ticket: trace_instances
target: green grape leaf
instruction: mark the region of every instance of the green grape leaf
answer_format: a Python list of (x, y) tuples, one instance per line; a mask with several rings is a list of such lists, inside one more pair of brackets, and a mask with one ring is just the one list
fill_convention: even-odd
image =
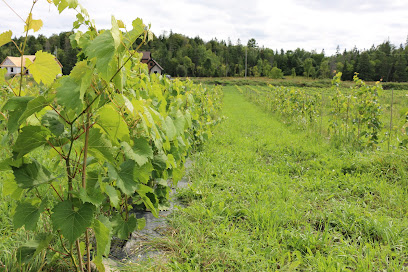
[(35, 30), (33, 31), (35, 32), (39, 31), (43, 25), (43, 24), (42, 20), (33, 20), (32, 18), (32, 14), (31, 12), (26, 20), (24, 28), (24, 32), (28, 32), (31, 29)]
[(172, 179), (174, 186), (177, 186), (178, 181), (180, 181), (184, 175), (185, 173), (185, 168), (184, 166), (182, 167), (174, 168), (172, 172)]
[(138, 18), (132, 22), (133, 29), (130, 31), (129, 31), (127, 35), (128, 39), (125, 43), (127, 45), (129, 45), (133, 44), (136, 40), (138, 38), (144, 33), (144, 29), (145, 25), (143, 23), (142, 19)]
[(26, 154), (39, 147), (47, 143), (47, 139), (50, 135), (50, 131), (46, 128), (38, 126), (26, 126), (21, 129), (21, 132), (12, 148), (13, 152), (17, 153), (16, 159), (20, 158)]
[(3, 183), (3, 185), (2, 192), (4, 196), (10, 195), (12, 199), (16, 199), (16, 200), (20, 199), (21, 196), (24, 190), (18, 186), (16, 182), (14, 181), (10, 181)]
[(2, 84), (6, 82), (5, 77), (5, 76), (7, 73), (7, 69), (3, 68), (1, 68), (0, 71), (0, 84)]
[(27, 104), (27, 106), (25, 110), (18, 120), (18, 123), (23, 123), (29, 116), (40, 111), (45, 107), (50, 104), (50, 101), (48, 100), (43, 96), (39, 96), (34, 99), (30, 100)]
[(126, 123), (119, 112), (117, 112), (113, 106), (109, 104), (107, 104), (98, 111), (99, 115), (99, 120), (98, 118), (97, 124), (101, 126), (111, 139), (115, 143), (117, 143), (117, 139), (124, 141), (129, 141), (130, 137), (130, 133), (128, 127)]
[(61, 105), (69, 109), (71, 109), (78, 113), (82, 111), (83, 105), (80, 97), (81, 87), (71, 76), (64, 76), (58, 80), (57, 92), (56, 96), (57, 98), (57, 102)]
[(43, 250), (47, 248), (48, 248), (53, 237), (51, 234), (47, 233), (39, 233), (36, 237), (35, 241), (39, 244), (38, 245), (34, 254), (34, 256), (37, 256)]
[(135, 215), (133, 213), (132, 216), (131, 214), (126, 222), (120, 215), (119, 215), (115, 217), (113, 222), (114, 226), (113, 231), (115, 235), (121, 239), (128, 239), (129, 235), (134, 231), (143, 229), (145, 226), (145, 220), (144, 218), (140, 219), (136, 219)]
[(127, 160), (120, 165), (120, 169), (118, 172), (113, 166), (109, 165), (108, 164), (108, 168), (109, 174), (111, 178), (116, 180), (117, 182), (117, 187), (124, 193), (128, 195), (132, 195), (135, 191), (137, 188), (138, 184), (134, 179), (134, 175), (133, 175), (135, 167), (135, 162), (131, 160)]
[(153, 151), (149, 143), (146, 139), (142, 138), (139, 138), (134, 140), (134, 146), (132, 147), (126, 142), (122, 142), (121, 145), (127, 158), (133, 160), (140, 166), (142, 166), (147, 163), (149, 158), (153, 160)]
[(37, 250), (38, 245), (39, 247), (39, 243), (37, 241), (33, 240), (27, 242), (18, 248), (16, 254), (17, 262), (21, 264), (26, 264), (30, 262), (34, 256), (34, 255)]
[(58, 74), (61, 74), (61, 68), (57, 62), (55, 56), (49, 53), (48, 53), (41, 50), (35, 53), (35, 59), (33, 63), (28, 59), (26, 59), (27, 67), (30, 71), (33, 76), (34, 80), (38, 83), (42, 82), (43, 84), (47, 86), (54, 82)]
[(33, 97), (24, 96), (22, 97), (11, 97), (3, 107), (3, 110), (8, 110), (9, 114), (9, 119), (7, 125), (9, 133), (13, 133), (14, 132), (20, 127), (21, 123), (17, 122), (26, 109), (28, 102), (35, 98)]
[(120, 193), (119, 195), (115, 188), (109, 185), (106, 185), (105, 190), (106, 193), (109, 197), (110, 201), (113, 206), (114, 207), (118, 208), (120, 203)]
[(168, 137), (170, 141), (175, 139), (176, 133), (176, 128), (172, 119), (170, 116), (167, 116), (165, 120), (166, 128), (165, 128), (167, 136)]
[(6, 31), (0, 34), (0, 47), (10, 42), (11, 42), (12, 35), (12, 31), (11, 30), (7, 30), (9, 31)]
[(158, 153), (160, 154), (155, 155), (153, 159), (152, 163), (156, 170), (163, 171), (167, 169), (167, 163), (166, 165), (167, 158), (166, 154), (162, 153)]
[[(93, 229), (95, 233), (95, 236), (97, 244), (97, 255), (100, 256), (108, 256), (110, 251), (111, 239), (111, 228), (110, 224), (106, 224), (96, 219), (93, 222)], [(107, 219), (104, 221), (108, 221)]]
[(19, 167), (12, 166), (12, 168), (16, 183), (20, 186), (19, 187), (24, 189), (29, 188), (35, 187), (42, 184), (48, 183), (56, 179), (52, 177), (50, 172), (36, 161), (34, 159), (33, 162), (27, 164), (23, 164)]
[(147, 184), (150, 179), (153, 170), (154, 170), (153, 166), (151, 162), (149, 162), (139, 167), (136, 166), (136, 168), (134, 172), (134, 177), (140, 182), (144, 184)]
[(74, 9), (76, 9), (78, 5), (78, 0), (66, 0), (68, 3), (69, 8)]
[(27, 242), (18, 248), (16, 254), (17, 262), (21, 264), (24, 263), (29, 263), (31, 262), (33, 257), (34, 257), (41, 253), (42, 250), (47, 249), (52, 239), (52, 235), (50, 235), (46, 233), (40, 233), (40, 234), (36, 236), (35, 240), (31, 240)]
[(59, 229), (64, 237), (72, 244), (84, 233), (86, 229), (92, 225), (94, 214), (95, 207), (91, 203), (86, 203), (80, 206), (78, 210), (73, 210), (73, 205), (70, 200), (66, 200), (61, 202), (54, 207), (52, 211), (51, 220), (55, 229)]
[(85, 59), (84, 61), (78, 62), (72, 70), (70, 74), (70, 75), (77, 83), (80, 86), (79, 91), (79, 96), (82, 102), (87, 89), (91, 86), (93, 73), (93, 67), (88, 65), (88, 63)]
[(112, 70), (109, 64), (114, 58), (115, 52), (115, 41), (110, 31), (106, 30), (92, 41), (86, 49), (85, 52), (86, 55), (89, 59), (96, 58), (96, 69), (104, 80), (109, 81), (116, 70)]
[(41, 120), (41, 124), (49, 129), (54, 135), (58, 137), (59, 136), (64, 132), (64, 124), (60, 122), (59, 115), (54, 111), (47, 111), (44, 115)]
[(181, 135), (184, 131), (186, 123), (184, 116), (180, 110), (178, 110), (176, 116), (174, 123), (175, 127), (176, 127), (177, 135)]
[(192, 118), (190, 112), (187, 110), (185, 113), (185, 119), (187, 123), (188, 128), (192, 127)]
[(101, 272), (105, 272), (106, 270), (105, 271), (105, 266), (103, 262), (103, 257), (98, 255), (94, 257), (92, 261), (95, 265), (97, 269), (97, 271)]
[(43, 210), (38, 207), (36, 207), (29, 203), (25, 202), (21, 202), (17, 207), (13, 218), (13, 224), (15, 229), (17, 229), (25, 225), (25, 229), (34, 231), (36, 228), (40, 215), (42, 211)]
[(89, 135), (88, 142), (89, 153), (97, 158), (102, 161), (107, 160), (112, 163), (113, 163), (114, 165), (115, 161), (113, 153), (113, 148), (111, 142), (107, 139), (105, 135), (101, 133), (99, 129), (95, 128), (91, 128), (89, 131)]
[(68, 7), (73, 9), (77, 8), (78, 4), (78, 1), (76, 0), (53, 0), (53, 2), (58, 9), (60, 13)]
[(90, 203), (97, 207), (100, 206), (105, 199), (105, 195), (98, 189), (88, 189), (80, 188), (79, 191), (79, 199), (84, 203)]
[(126, 28), (126, 27), (122, 20), (117, 20), (118, 27), (121, 28)]
[(141, 197), (144, 204), (149, 208), (153, 215), (153, 216), (158, 217), (158, 200), (152, 188), (142, 184), (138, 184), (136, 191), (140, 197)]
[(116, 49), (118, 48), (121, 42), (121, 31), (119, 30), (119, 26), (117, 21), (113, 15), (111, 17), (111, 21), (112, 25), (111, 34), (114, 40), (115, 48)]

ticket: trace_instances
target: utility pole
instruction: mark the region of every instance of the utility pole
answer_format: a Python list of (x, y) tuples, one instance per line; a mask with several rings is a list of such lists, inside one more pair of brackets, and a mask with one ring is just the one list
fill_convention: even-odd
[(245, 79), (247, 76), (247, 48), (248, 48), (246, 45), (245, 50)]

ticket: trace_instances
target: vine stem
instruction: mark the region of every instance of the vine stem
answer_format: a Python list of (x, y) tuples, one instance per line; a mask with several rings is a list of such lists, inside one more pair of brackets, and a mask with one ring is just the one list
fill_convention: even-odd
[[(82, 172), (82, 188), (86, 190), (86, 165), (88, 150), (88, 144), (90, 125), (90, 115), (89, 108), (88, 108), (86, 117), (85, 132), (85, 137), (83, 161)], [(87, 271), (90, 272), (91, 270), (91, 258), (89, 242), (89, 232), (88, 227), (85, 232), (86, 242), (86, 243), (87, 265), (86, 263)]]
[(84, 272), (83, 266), (83, 262), (81, 254), (79, 239), (76, 240), (76, 245), (78, 256), (79, 265), (78, 263), (79, 268), (78, 270), (82, 272)]

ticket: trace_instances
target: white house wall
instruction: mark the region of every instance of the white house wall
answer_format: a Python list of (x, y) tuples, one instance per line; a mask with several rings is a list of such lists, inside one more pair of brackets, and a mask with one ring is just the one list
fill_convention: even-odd
[(2, 65), (7, 66), (14, 66), (14, 64), (11, 60), (7, 59), (6, 59)]
[(156, 65), (151, 69), (151, 73), (156, 73), (160, 75), (161, 75), (162, 70)]

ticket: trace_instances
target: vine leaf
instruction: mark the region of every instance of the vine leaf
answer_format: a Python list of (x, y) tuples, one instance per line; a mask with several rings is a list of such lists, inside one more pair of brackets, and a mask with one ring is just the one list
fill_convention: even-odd
[(177, 133), (177, 135), (181, 135), (184, 131), (186, 123), (184, 116), (180, 110), (178, 110), (176, 116), (174, 123)]
[(25, 225), (25, 229), (34, 231), (36, 228), (38, 220), (42, 211), (42, 208), (36, 207), (29, 203), (23, 202), (22, 202), (17, 206), (13, 219), (13, 224), (15, 229), (17, 229)]
[(120, 200), (120, 192), (118, 193), (115, 188), (109, 185), (106, 185), (105, 190), (106, 193), (109, 197), (111, 203), (115, 208), (119, 208)]
[(71, 109), (78, 113), (82, 111), (83, 105), (80, 96), (80, 92), (81, 88), (80, 84), (70, 76), (63, 76), (58, 82), (57, 91), (56, 98), (57, 96), (57, 101), (60, 105), (64, 106), (69, 109)]
[(142, 199), (144, 204), (149, 208), (153, 215), (153, 216), (158, 217), (158, 200), (152, 188), (142, 184), (138, 184), (136, 191), (138, 194)]
[(135, 191), (137, 188), (138, 184), (134, 179), (133, 172), (134, 174), (135, 166), (135, 162), (131, 160), (127, 160), (120, 165), (120, 169), (119, 171), (113, 166), (109, 164), (108, 165), (109, 177), (112, 179), (117, 181), (117, 187), (124, 193), (128, 195), (132, 195)]
[(101, 161), (106, 160), (114, 164), (116, 162), (114, 161), (113, 148), (111, 142), (107, 139), (105, 135), (101, 133), (99, 129), (95, 128), (91, 128), (89, 131), (88, 148), (90, 153)]
[(28, 32), (31, 29), (35, 30), (33, 31), (35, 32), (39, 31), (43, 25), (43, 24), (42, 20), (36, 20), (32, 19), (32, 13), (30, 13), (26, 20), (24, 28), (24, 32)]
[(112, 14), (111, 21), (112, 25), (111, 34), (114, 40), (115, 48), (116, 50), (119, 46), (121, 41), (121, 31), (119, 29), (118, 21), (117, 21), (113, 15)]
[(105, 131), (113, 142), (117, 144), (117, 139), (124, 141), (130, 141), (129, 131), (128, 127), (126, 123), (123, 119), (119, 112), (116, 111), (113, 106), (108, 104), (101, 108), (98, 113), (100, 117), (96, 123), (101, 126)]
[(110, 251), (111, 237), (111, 225), (109, 221), (106, 217), (102, 217), (102, 222), (96, 219), (93, 222), (93, 229), (95, 233), (95, 237), (97, 242), (97, 255), (102, 257), (104, 254), (104, 256), (108, 256)]
[(64, 132), (64, 124), (60, 122), (59, 117), (59, 115), (54, 111), (47, 111), (44, 115), (41, 120), (41, 124), (49, 129), (54, 135), (58, 137), (59, 136)]
[(20, 97), (11, 97), (3, 107), (3, 110), (8, 110), (9, 114), (9, 119), (7, 125), (9, 133), (13, 133), (14, 132), (18, 129), (21, 124), (18, 121), (26, 109), (28, 102), (35, 98), (33, 97), (24, 96)]
[(153, 166), (151, 162), (149, 162), (139, 167), (136, 166), (136, 168), (134, 172), (134, 177), (140, 182), (144, 184), (147, 184), (149, 180), (153, 170), (154, 170)]
[(27, 103), (27, 106), (24, 112), (20, 117), (18, 121), (20, 124), (26, 120), (31, 115), (40, 111), (50, 103), (52, 101), (46, 99), (44, 96), (39, 96), (31, 100)]
[(26, 154), (27, 154), (36, 148), (41, 146), (47, 143), (47, 139), (49, 136), (50, 132), (47, 128), (38, 126), (27, 126), (22, 128), (21, 132), (18, 137), (13, 147), (13, 150), (16, 154), (16, 159), (20, 158)]
[(39, 245), (38, 241), (32, 240), (27, 242), (26, 243), (18, 248), (16, 254), (17, 262), (21, 264), (25, 263), (29, 263), (34, 256), (34, 255), (37, 250), (37, 248)]
[(12, 32), (13, 31), (10, 30), (6, 31), (0, 34), (0, 47), (10, 42), (11, 42)]
[(26, 57), (27, 68), (31, 71), (30, 72), (33, 76), (34, 80), (38, 83), (42, 82), (43, 84), (47, 86), (54, 82), (58, 74), (61, 74), (61, 68), (57, 62), (55, 56), (49, 53), (41, 51), (36, 52), (34, 62), (32, 62)]
[(156, 170), (163, 171), (167, 169), (167, 157), (165, 153), (163, 152), (161, 152), (155, 155), (153, 160), (152, 163)]
[(86, 203), (87, 202), (92, 204), (96, 206), (100, 206), (105, 198), (105, 195), (98, 189), (93, 189), (95, 188), (89, 189), (80, 188), (79, 193), (79, 198), (80, 198), (82, 202)]
[(80, 87), (79, 98), (80, 98), (82, 102), (87, 89), (91, 86), (93, 71), (93, 67), (89, 66), (88, 67), (88, 63), (85, 59), (84, 61), (78, 62), (72, 70), (70, 74), (70, 75), (77, 83)]
[(176, 135), (176, 128), (172, 119), (170, 116), (167, 116), (165, 120), (166, 133), (169, 140), (174, 140), (174, 139)]
[(82, 233), (84, 233), (87, 228), (91, 226), (93, 219), (95, 207), (92, 204), (88, 203), (83, 204), (78, 210), (74, 210), (72, 202), (70, 200), (66, 200), (56, 205), (53, 209), (53, 213), (51, 216), (51, 220), (55, 229), (59, 229), (64, 237), (72, 244), (74, 243), (76, 239), (80, 237)]
[(149, 158), (153, 160), (153, 151), (147, 139), (141, 138), (139, 138), (134, 140), (134, 145), (132, 148), (129, 143), (125, 142), (122, 142), (121, 145), (127, 158), (132, 160), (136, 162), (139, 166), (142, 166), (147, 163)]
[(138, 219), (137, 220), (134, 214), (132, 214), (132, 216), (131, 214), (126, 222), (120, 215), (119, 215), (115, 217), (113, 222), (114, 226), (114, 234), (118, 236), (121, 239), (127, 239), (129, 236), (129, 234), (136, 230), (140, 230), (144, 228), (146, 223), (144, 218)]
[(19, 187), (25, 189), (34, 187), (46, 183), (53, 181), (55, 178), (51, 177), (51, 173), (45, 168), (36, 161), (34, 159), (32, 163), (27, 164), (23, 164), (19, 167), (12, 167), (13, 172), (15, 180)]
[(59, 13), (60, 13), (68, 7), (74, 9), (78, 6), (78, 1), (76, 0), (53, 0), (53, 1), (55, 5), (58, 9)]
[(39, 233), (34, 240), (31, 240), (27, 242), (18, 248), (16, 254), (17, 260), (20, 264), (23, 263), (29, 263), (32, 259), (34, 257), (41, 253), (41, 251), (47, 248), (48, 248), (53, 236), (49, 234), (45, 233)]
[(86, 49), (85, 52), (86, 55), (89, 59), (96, 58), (96, 69), (104, 80), (109, 81), (113, 75), (115, 71), (112, 70), (109, 64), (114, 58), (115, 52), (115, 41), (110, 31), (106, 30), (101, 34), (94, 39)]

